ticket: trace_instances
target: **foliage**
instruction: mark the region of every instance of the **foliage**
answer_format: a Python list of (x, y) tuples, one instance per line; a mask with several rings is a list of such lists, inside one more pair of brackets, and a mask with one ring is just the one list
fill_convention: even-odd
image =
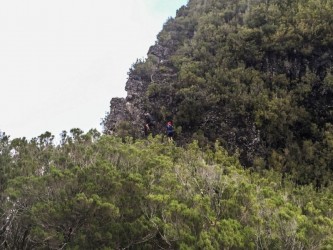
[[(123, 139), (99, 134), (95, 129), (85, 134), (79, 129), (72, 129), (70, 134), (64, 131), (60, 145), (54, 145), (51, 133), (46, 133), (28, 142), (24, 139), (15, 139), (11, 141), (3, 135), (1, 143), (1, 161), (8, 171), (1, 191), (0, 216), (0, 244), (2, 249), (189, 249), (330, 249), (332, 245), (333, 229), (333, 217), (331, 209), (333, 203), (332, 186), (316, 191), (311, 185), (297, 186), (276, 171), (266, 171), (260, 174), (244, 170), (235, 156), (231, 156), (216, 142), (214, 148), (202, 150), (196, 141), (183, 148), (170, 143), (162, 143), (162, 138), (158, 136), (144, 140)], [(5, 147), (15, 149), (15, 153), (5, 155)]]

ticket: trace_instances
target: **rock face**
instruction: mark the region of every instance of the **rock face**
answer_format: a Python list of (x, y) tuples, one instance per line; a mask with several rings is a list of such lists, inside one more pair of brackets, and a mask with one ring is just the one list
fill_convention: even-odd
[[(141, 104), (140, 99), (140, 95), (143, 95), (142, 86), (143, 85), (142, 81), (137, 80), (131, 76), (126, 83), (127, 97), (125, 98), (112, 98), (110, 104), (110, 113), (106, 118), (104, 122), (105, 133), (112, 134), (117, 134), (117, 130), (126, 123), (129, 123), (132, 127), (139, 128), (139, 127), (143, 129), (144, 120), (143, 119), (144, 111)], [(131, 136), (140, 136), (142, 131), (140, 129), (135, 131), (135, 133)]]
[[(129, 77), (126, 83), (125, 89), (127, 92), (126, 98), (112, 98), (110, 104), (110, 112), (104, 120), (104, 132), (110, 134), (118, 134), (117, 131), (124, 124), (131, 127), (129, 135), (136, 137), (141, 137), (145, 135), (144, 127), (145, 123), (144, 114), (148, 112), (155, 116), (154, 112), (149, 108), (147, 107), (145, 98), (149, 86), (154, 82), (155, 84), (164, 83), (169, 76), (169, 74), (161, 74), (159, 71), (160, 66), (167, 65), (167, 59), (170, 55), (170, 49), (161, 45), (157, 44), (150, 47), (148, 54), (149, 60), (154, 60), (154, 66), (148, 71), (149, 75), (144, 76), (135, 70), (129, 73)], [(156, 132), (163, 132), (160, 123)], [(144, 63), (139, 62), (143, 65)]]
[[(309, 33), (299, 34), (308, 43), (304, 48), (298, 41), (299, 37), (286, 34), (284, 22), (273, 19), (261, 18), (261, 14), (255, 12), (261, 10), (263, 1), (253, 1), (250, 7), (247, 1), (213, 1), (190, 0), (187, 6), (178, 10), (176, 18), (168, 20), (159, 35), (156, 44), (150, 47), (146, 61), (137, 61), (130, 70), (125, 89), (127, 93), (126, 98), (112, 98), (109, 112), (104, 121), (105, 133), (138, 138), (146, 136), (145, 125), (145, 113), (152, 115), (156, 121), (153, 134), (164, 133), (167, 120), (173, 120), (176, 128), (176, 142), (182, 145), (195, 139), (204, 144), (212, 145), (217, 139), (231, 153), (239, 153), (241, 162), (250, 167), (258, 158), (258, 162), (265, 161), (266, 166), (275, 161), (280, 161), (281, 168), (285, 168), (282, 158), (290, 156), (289, 152), (294, 151), (296, 166), (298, 162), (297, 154), (302, 151), (302, 145), (312, 141), (314, 136), (318, 141), (325, 136), (326, 125), (333, 122), (332, 109), (333, 105), (332, 74), (333, 51), (328, 37), (323, 45), (320, 39), (316, 40), (310, 29)], [(285, 9), (279, 10), (274, 4), (275, 17), (284, 15)], [(293, 20), (289, 27), (296, 25)]]
[(113, 134), (115, 131), (120, 122), (123, 121), (127, 120), (127, 116), (126, 103), (125, 98), (112, 98), (110, 104), (111, 109), (109, 114), (106, 118), (104, 122), (104, 126), (108, 129), (104, 132), (108, 133)]
[[(148, 53), (148, 60), (154, 60), (154, 66), (148, 70), (149, 75), (134, 70), (130, 72), (125, 88), (127, 94), (126, 98), (112, 98), (110, 108), (110, 112), (104, 122), (105, 133), (119, 135), (123, 136), (128, 135), (137, 138), (141, 138), (147, 135), (144, 129), (145, 122), (144, 113), (150, 113), (157, 121), (157, 125), (153, 134), (164, 134), (164, 125), (169, 120), (173, 120), (178, 111), (176, 94), (172, 87), (178, 80), (179, 73), (170, 60), (170, 58), (175, 50), (159, 44), (150, 47)], [(216, 136), (210, 139), (215, 140), (222, 137), (225, 142), (224, 146), (234, 153), (242, 144), (241, 157), (244, 163), (248, 165), (252, 162), (257, 150), (260, 139), (259, 132), (252, 121), (247, 118), (241, 118), (222, 113), (220, 109), (212, 108), (201, 114), (202, 125), (198, 128), (183, 127), (181, 132), (177, 136), (177, 142), (181, 144), (191, 141), (193, 132), (197, 134), (195, 130), (198, 129), (204, 132), (207, 130), (215, 131)], [(246, 119), (243, 127), (239, 125), (241, 119)]]

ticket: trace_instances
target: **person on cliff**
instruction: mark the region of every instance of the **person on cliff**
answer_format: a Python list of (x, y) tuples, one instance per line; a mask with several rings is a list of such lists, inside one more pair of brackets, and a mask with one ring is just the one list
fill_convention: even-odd
[(145, 129), (145, 134), (148, 135), (148, 133), (152, 131), (155, 126), (156, 123), (154, 119), (151, 115), (150, 113), (146, 113), (144, 114), (145, 120), (145, 124), (144, 131)]
[(169, 142), (173, 141), (174, 130), (173, 127), (172, 121), (169, 121), (167, 124), (166, 128), (166, 132), (168, 139)]

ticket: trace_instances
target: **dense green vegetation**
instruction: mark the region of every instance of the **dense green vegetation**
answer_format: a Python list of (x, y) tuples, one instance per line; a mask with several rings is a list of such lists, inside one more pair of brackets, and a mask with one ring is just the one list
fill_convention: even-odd
[(141, 79), (150, 79), (149, 75), (163, 75), (170, 71), (178, 75), (176, 81), (165, 79), (150, 82), (146, 95), (146, 109), (162, 120), (166, 117), (172, 117), (181, 131), (177, 140), (187, 142), (193, 137), (205, 143), (209, 140), (212, 144), (218, 139), (229, 152), (239, 152), (241, 162), (244, 166), (260, 169), (274, 168), (283, 173), (292, 174), (294, 181), (300, 184), (312, 183), (318, 188), (328, 185), (333, 176), (333, 126), (333, 1), (326, 0), (190, 0), (187, 5), (178, 10), (176, 18), (168, 20), (158, 37), (158, 44), (167, 48), (170, 53), (169, 61), (158, 64), (152, 54), (145, 63), (141, 62), (134, 66), (131, 73), (146, 76)]
[(0, 249), (7, 249), (333, 249), (333, 186), (316, 190), (310, 185), (297, 186), (279, 173), (271, 170), (258, 173), (243, 169), (235, 156), (230, 156), (217, 142), (212, 149), (201, 150), (196, 141), (185, 147), (178, 147), (159, 136), (145, 140), (121, 139), (116, 137), (101, 135), (93, 130), (85, 134), (80, 129), (73, 129), (69, 134), (64, 132), (60, 145), (54, 145), (51, 133), (46, 133), (31, 141), (21, 138), (11, 140), (3, 133), (0, 138)]
[[(167, 55), (163, 60), (156, 55), (150, 54), (147, 60), (138, 60), (128, 72), (138, 85), (138, 91), (144, 91), (128, 98), (128, 106), (139, 113), (150, 112), (156, 119), (156, 136), (143, 139), (127, 137), (138, 134), (130, 120), (119, 121), (117, 136), (102, 135), (94, 129), (85, 134), (79, 128), (62, 133), (60, 143), (54, 143), (54, 136), (47, 132), (29, 141), (24, 138), (12, 139), (0, 132), (0, 249), (327, 249), (333, 249), (333, 66), (333, 0), (190, 0), (188, 5), (179, 9), (175, 18), (170, 18), (158, 36), (157, 46)], [(162, 132), (165, 119), (173, 119), (176, 129), (175, 143), (170, 143), (157, 132)]]

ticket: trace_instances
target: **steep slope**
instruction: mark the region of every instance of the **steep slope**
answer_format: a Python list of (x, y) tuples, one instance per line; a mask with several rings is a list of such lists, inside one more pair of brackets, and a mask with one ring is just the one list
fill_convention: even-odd
[(202, 145), (219, 140), (229, 152), (239, 154), (242, 164), (258, 170), (273, 167), (284, 173), (291, 173), (298, 183), (312, 182), (319, 187), (326, 184), (332, 175), (333, 165), (333, 157), (331, 153), (333, 149), (333, 77), (332, 73), (333, 49), (333, 2), (326, 0), (275, 0), (271, 1), (255, 0), (190, 0), (188, 5), (179, 9), (175, 18), (167, 21), (159, 35), (156, 44), (149, 49), (147, 60), (135, 62), (129, 72), (129, 77), (126, 84), (127, 98), (112, 98), (110, 114), (104, 120), (105, 132), (136, 137), (143, 137), (144, 114), (148, 112), (154, 116), (157, 122), (155, 133), (164, 133), (164, 123), (169, 119), (173, 120), (177, 129), (177, 143), (185, 143), (196, 138)]

